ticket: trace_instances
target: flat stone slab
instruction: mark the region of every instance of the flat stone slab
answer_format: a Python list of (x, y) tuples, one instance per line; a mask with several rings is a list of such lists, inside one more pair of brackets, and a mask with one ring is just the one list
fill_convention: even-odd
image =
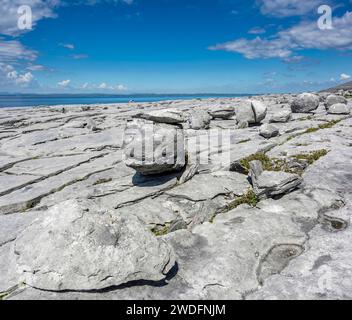
[(15, 242), (16, 262), (20, 280), (33, 287), (45, 290), (59, 291), (68, 290), (97, 290), (137, 280), (143, 280), (158, 281), (163, 279), (169, 270), (173, 267), (175, 262), (172, 250), (165, 241), (152, 235), (136, 217), (114, 217), (108, 212), (95, 208), (90, 204), (81, 204), (74, 201), (70, 201), (54, 207), (46, 213), (44, 217), (35, 221), (18, 236)]

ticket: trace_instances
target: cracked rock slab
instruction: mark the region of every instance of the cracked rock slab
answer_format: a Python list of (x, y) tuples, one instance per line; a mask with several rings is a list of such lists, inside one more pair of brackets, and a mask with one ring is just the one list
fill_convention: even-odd
[(167, 273), (174, 265), (175, 261), (172, 249), (162, 240), (157, 238), (151, 233), (145, 229), (144, 225), (135, 217), (115, 217), (108, 212), (100, 212), (92, 207), (89, 203), (83, 204), (76, 201), (68, 201), (54, 207), (46, 213), (42, 219), (37, 220), (22, 232), (16, 240), (14, 249), (16, 256), (17, 269), (21, 280), (30, 286), (44, 290), (58, 291), (67, 290), (74, 291), (97, 290), (138, 280), (158, 281), (163, 279)]

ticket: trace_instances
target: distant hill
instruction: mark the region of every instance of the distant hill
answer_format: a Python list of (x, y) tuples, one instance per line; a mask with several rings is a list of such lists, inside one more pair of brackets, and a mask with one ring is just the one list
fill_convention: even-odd
[(327, 92), (336, 92), (340, 90), (351, 90), (352, 92), (352, 81), (345, 83), (335, 87), (324, 90), (322, 91)]

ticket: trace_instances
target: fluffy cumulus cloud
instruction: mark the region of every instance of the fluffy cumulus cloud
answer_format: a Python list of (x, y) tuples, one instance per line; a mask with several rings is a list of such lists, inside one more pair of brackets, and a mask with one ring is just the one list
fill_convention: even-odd
[(67, 79), (69, 80), (65, 80), (58, 82), (58, 86), (64, 88), (68, 87), (70, 85), (71, 81), (72, 80)]
[(311, 49), (326, 50), (330, 49), (343, 50), (352, 50), (352, 12), (346, 12), (343, 16), (335, 18), (333, 22), (333, 29), (329, 30), (321, 30), (318, 26), (316, 21), (312, 22), (303, 22), (289, 29), (281, 31), (274, 36), (269, 38), (256, 37), (255, 39), (239, 39), (210, 47), (211, 50), (221, 50), (243, 54), (247, 59), (266, 58), (280, 58), (284, 60), (300, 59), (298, 52), (305, 49)]
[(329, 4), (333, 1), (327, 0), (324, 1), (320, 0), (257, 0), (257, 3), (260, 8), (261, 12), (265, 15), (269, 15), (278, 17), (301, 16), (307, 14), (312, 14), (316, 13), (319, 6), (323, 4)]
[(0, 62), (0, 84), (4, 87), (28, 87), (32, 86), (35, 82), (34, 75), (30, 72), (20, 72), (15, 69), (12, 65)]
[(351, 76), (347, 74), (343, 73), (340, 75), (340, 80), (343, 81), (350, 80), (351, 78)]

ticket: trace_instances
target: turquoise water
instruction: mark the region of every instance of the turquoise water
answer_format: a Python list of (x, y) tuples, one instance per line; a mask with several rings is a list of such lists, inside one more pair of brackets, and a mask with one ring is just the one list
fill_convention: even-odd
[(97, 104), (120, 103), (125, 103), (132, 100), (136, 102), (150, 102), (170, 100), (182, 100), (214, 98), (227, 98), (248, 96), (250, 95), (238, 94), (210, 94), (188, 95), (121, 95), (117, 96), (81, 95), (0, 95), (0, 108), (9, 107), (41, 106), (47, 106), (75, 104)]

